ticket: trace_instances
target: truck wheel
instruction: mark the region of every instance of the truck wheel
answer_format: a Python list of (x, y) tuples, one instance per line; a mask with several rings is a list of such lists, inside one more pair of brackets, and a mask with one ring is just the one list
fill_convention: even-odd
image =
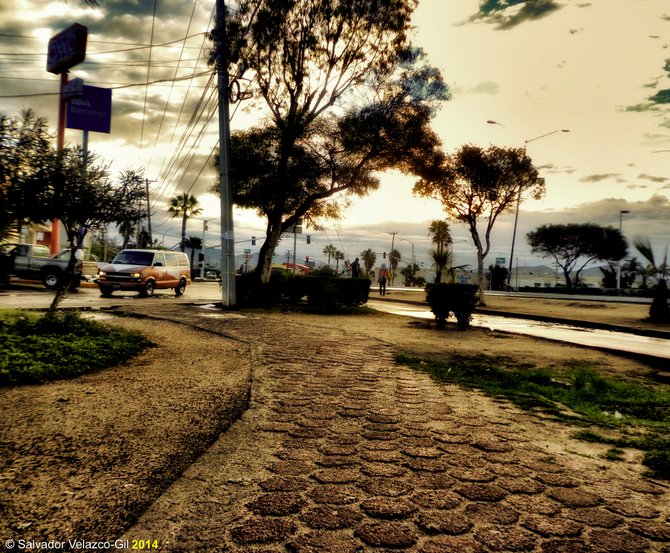
[(42, 276), (42, 281), (44, 285), (47, 289), (56, 289), (60, 282), (62, 275), (60, 270), (50, 268), (43, 271)]
[(100, 292), (102, 297), (111, 297), (113, 292), (113, 289), (109, 287), (105, 286), (100, 286)]
[(144, 288), (140, 294), (143, 297), (149, 297), (153, 295), (155, 288), (155, 284), (153, 280), (149, 280), (144, 284)]
[(185, 279), (181, 279), (178, 284), (175, 288), (175, 293), (177, 297), (183, 295), (186, 289), (187, 284)]

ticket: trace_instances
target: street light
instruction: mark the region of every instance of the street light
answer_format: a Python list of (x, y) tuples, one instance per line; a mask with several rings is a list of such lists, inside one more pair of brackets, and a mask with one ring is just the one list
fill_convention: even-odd
[[(621, 285), (621, 267), (620, 260), (618, 260), (617, 263), (617, 290), (620, 289)], [(621, 235), (623, 236), (622, 233), (622, 227), (623, 215), (631, 212), (628, 210), (620, 210), (620, 217), (619, 230)]]
[[(521, 194), (521, 188), (519, 187), (517, 198), (514, 223), (510, 257), (508, 274), (507, 279), (507, 288), (510, 288), (512, 270), (513, 268), (513, 260), (515, 245), (515, 241), (518, 223), (518, 218), (520, 206)], [(524, 155), (526, 152), (527, 144), (560, 132), (566, 133), (571, 131), (568, 129), (557, 129), (541, 135), (524, 141)], [(492, 120), (487, 120), (487, 124), (505, 126), (498, 122), (493, 120)]]

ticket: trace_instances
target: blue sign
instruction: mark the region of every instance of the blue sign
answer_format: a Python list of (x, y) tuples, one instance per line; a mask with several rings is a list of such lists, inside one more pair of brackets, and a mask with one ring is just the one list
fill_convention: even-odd
[(66, 123), (66, 128), (78, 129), (106, 133), (110, 133), (111, 121), (111, 110), (112, 106), (111, 99), (111, 89), (83, 85), (83, 94), (79, 97), (72, 98), (67, 102)]

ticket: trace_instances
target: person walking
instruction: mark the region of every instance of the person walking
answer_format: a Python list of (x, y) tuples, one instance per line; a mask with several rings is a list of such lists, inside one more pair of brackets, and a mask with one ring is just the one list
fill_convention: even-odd
[(360, 267), (359, 258), (355, 258), (354, 263), (353, 261), (350, 265), (351, 271), (351, 276), (354, 280), (355, 279), (359, 278), (360, 271)]
[(388, 270), (385, 263), (382, 263), (381, 267), (379, 271), (378, 279), (379, 287), (379, 295), (384, 296), (386, 292), (386, 283), (388, 276)]

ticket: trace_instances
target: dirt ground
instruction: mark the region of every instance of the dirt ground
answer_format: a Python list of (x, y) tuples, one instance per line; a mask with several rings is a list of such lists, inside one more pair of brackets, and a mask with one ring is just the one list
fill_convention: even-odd
[[(325, 343), (334, 337), (334, 328), (371, 339), (394, 349), (425, 355), (480, 353), (513, 357), (520, 363), (559, 365), (570, 359), (592, 359), (603, 371), (645, 378), (654, 371), (638, 361), (564, 344), (482, 330), (438, 331), (434, 326), (389, 315), (322, 317), (294, 314), (253, 313), (253, 333), (226, 333), (225, 321), (217, 331), (189, 327), (179, 322), (111, 316), (103, 322), (139, 330), (156, 344), (131, 363), (69, 381), (0, 389), (0, 410), (0, 536), (4, 539), (66, 539), (73, 536), (107, 539), (118, 537), (230, 426), (248, 404), (253, 367), (261, 363), (264, 335), (263, 318), (282, 318), (320, 328)], [(488, 308), (522, 312), (537, 310), (570, 319), (583, 318), (624, 325), (644, 326), (648, 306), (595, 305), (590, 302), (516, 302), (512, 308), (506, 299), (489, 300)], [(541, 441), (557, 451), (569, 450), (578, 460), (597, 457), (597, 446), (576, 442), (561, 426), (543, 421), (535, 425), (528, 423), (526, 439)], [(631, 453), (615, 470), (621, 479), (638, 479), (642, 471), (639, 455)], [(464, 405), (472, 400), (471, 392), (460, 391)], [(229, 314), (231, 320), (244, 319), (248, 314)]]

